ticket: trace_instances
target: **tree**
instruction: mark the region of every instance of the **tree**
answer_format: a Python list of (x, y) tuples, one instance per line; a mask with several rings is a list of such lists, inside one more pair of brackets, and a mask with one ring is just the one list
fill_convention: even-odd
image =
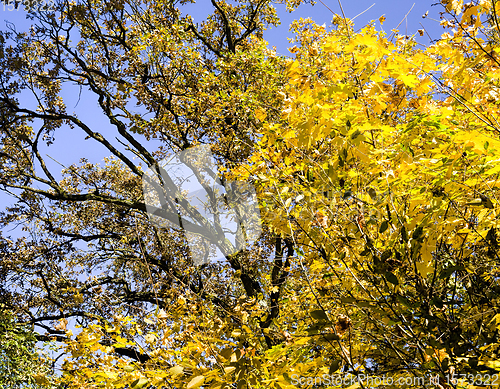
[(14, 389), (41, 388), (56, 387), (50, 382), (53, 381), (48, 362), (39, 355), (35, 347), (36, 339), (35, 334), (29, 329), (15, 323), (13, 315), (2, 306), (0, 306), (0, 388), (5, 388)]
[[(452, 379), (466, 374), (468, 383), (498, 373), (498, 249), (497, 234), (499, 126), (497, 120), (498, 65), (495, 47), (487, 39), (499, 32), (484, 31), (482, 21), (497, 18), (497, 2), (473, 2), (462, 6), (460, 2), (447, 2), (448, 19), (444, 15), (442, 25), (456, 28), (427, 49), (418, 49), (414, 39), (392, 33), (389, 37), (369, 25), (356, 33), (350, 21), (337, 16), (337, 28), (331, 32), (307, 19), (295, 24), (300, 46), (294, 48), (297, 58), (288, 65), (289, 82), (281, 122), (265, 124), (263, 135), (250, 162), (235, 174), (257, 178), (267, 226), (274, 232), (291, 241), (298, 255), (296, 267), (306, 281), (289, 282), (286, 295), (295, 294), (302, 305), (291, 307), (279, 324), (294, 329), (293, 337), (309, 337), (309, 342), (288, 347), (305, 350), (319, 337), (324, 340), (317, 348), (317, 358), (297, 366), (287, 365), (282, 374), (317, 377), (328, 371), (354, 375), (389, 376), (394, 379), (419, 378), (439, 377), (440, 388), (458, 384)], [(311, 325), (304, 313), (308, 311), (316, 323)]]
[[(0, 184), (19, 200), (2, 214), (2, 225), (22, 224), (28, 233), (18, 239), (2, 238), (1, 274), (11, 281), (9, 305), (23, 310), (19, 318), (45, 330), (37, 339), (60, 341), (66, 353), (61, 380), (67, 387), (246, 387), (335, 386), (328, 373), (361, 379), (361, 374), (394, 378), (439, 376), (439, 382), (413, 385), (446, 387), (454, 374), (497, 372), (498, 298), (496, 215), (498, 170), (494, 163), (498, 148), (496, 48), (484, 42), (481, 20), (494, 20), (497, 10), (484, 2), (464, 6), (459, 29), (424, 50), (418, 49), (413, 38), (379, 33), (372, 24), (355, 33), (352, 21), (336, 15), (332, 32), (307, 20), (296, 21), (295, 61), (278, 57), (260, 37), (265, 27), (278, 22), (272, 3), (264, 1), (213, 2), (214, 14), (197, 26), (170, 1), (60, 2), (55, 12), (31, 13), (35, 25), (29, 33), (3, 32), (0, 40), (2, 136)], [(159, 160), (201, 144), (209, 144), (219, 164), (222, 181), (250, 181), (258, 190), (265, 232), (252, 248), (225, 255), (225, 261), (195, 266), (182, 228), (160, 228), (149, 220), (141, 180), (148, 165), (164, 176)], [(64, 168), (59, 179), (41, 149), (57, 146), (57, 135), (69, 125), (109, 152), (104, 168), (85, 160)], [(161, 215), (175, 220), (181, 211), (196, 216), (190, 228), (223, 250), (231, 243), (218, 233), (223, 226), (193, 211), (184, 194), (169, 185), (168, 177), (159, 189), (168, 201)], [(99, 106), (114, 133), (99, 131), (86, 123), (86, 117), (68, 113), (61, 93), (69, 84), (86, 89)], [(457, 17), (459, 2), (447, 2), (446, 11)], [(150, 151), (152, 138), (161, 140), (161, 147)], [(77, 334), (69, 326), (72, 319), (79, 327)], [(24, 96), (33, 94), (34, 107)], [(301, 2), (289, 1), (290, 9)]]
[[(239, 350), (263, 350), (279, 342), (270, 334), (262, 334), (278, 314), (276, 303), (279, 293), (266, 290), (280, 286), (287, 274), (282, 268), (293, 254), (290, 244), (266, 232), (252, 250), (226, 256), (227, 262), (194, 267), (181, 229), (159, 229), (150, 222), (140, 183), (147, 165), (159, 170), (158, 160), (200, 144), (209, 144), (220, 165), (226, 169), (248, 157), (258, 136), (256, 113), (278, 118), (282, 97), (277, 91), (284, 82), (285, 62), (261, 40), (262, 30), (278, 21), (272, 4), (266, 0), (233, 2), (213, 1), (214, 13), (199, 26), (175, 7), (185, 2), (160, 1), (58, 2), (55, 11), (30, 12), (34, 27), (26, 33), (12, 29), (1, 32), (0, 65), (2, 69), (0, 99), (2, 145), (0, 182), (4, 191), (16, 197), (18, 202), (2, 213), (2, 226), (22, 225), (26, 232), (19, 238), (3, 237), (2, 270), (13, 286), (9, 306), (19, 308), (20, 319), (42, 330), (37, 339), (66, 342), (68, 355), (62, 380), (76, 387), (89, 387), (107, 384), (138, 387), (148, 381), (158, 386), (163, 379), (191, 380), (193, 374), (200, 376), (216, 365), (215, 355), (239, 352), (237, 359), (245, 367), (248, 355)], [(57, 147), (58, 134), (70, 127), (109, 152), (104, 168), (85, 160), (64, 168), (60, 175), (46, 155), (46, 148)], [(62, 95), (73, 85), (95, 101), (109, 124), (108, 134), (89, 125), (86, 116), (69, 113)], [(187, 371), (166, 373), (165, 368), (182, 362)], [(167, 194), (171, 203), (183, 204), (182, 193)], [(191, 337), (195, 327), (205, 329), (197, 343)], [(83, 329), (75, 336), (69, 328), (71, 319)], [(160, 140), (163, 146), (152, 149), (148, 141), (152, 139)], [(167, 217), (178, 215), (174, 206), (165, 210)], [(248, 328), (254, 340), (246, 339), (244, 328)], [(208, 233), (213, 235), (220, 227), (215, 223)], [(244, 377), (247, 371), (238, 368), (238, 375)], [(190, 361), (194, 356), (201, 359), (196, 365)], [(220, 377), (227, 373), (221, 369), (215, 371)], [(290, 8), (301, 1), (289, 1)], [(275, 252), (273, 261), (266, 260)]]

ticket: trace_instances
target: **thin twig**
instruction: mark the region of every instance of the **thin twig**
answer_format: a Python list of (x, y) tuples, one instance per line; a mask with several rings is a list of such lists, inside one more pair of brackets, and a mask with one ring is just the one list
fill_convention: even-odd
[(394, 31), (397, 30), (402, 23), (402, 22), (406, 20), (407, 17), (414, 7), (415, 5), (415, 3), (413, 3), (412, 7), (410, 9), (404, 17), (396, 27), (393, 31), (392, 33), (390, 37), (389, 35), (389, 40), (393, 38), (391, 38), (395, 33)]
[(346, 32), (349, 39), (350, 41), (349, 27), (347, 23), (347, 19), (345, 15), (341, 1), (342, 0), (338, 0), (339, 5), (340, 7), (344, 22), (346, 26)]
[(357, 17), (363, 14), (373, 7), (373, 5), (374, 7), (376, 3), (373, 3), (372, 5), (357, 15), (352, 18), (351, 21), (355, 20)]
[(333, 13), (331, 14), (335, 14), (335, 12), (328, 7), (322, 0), (319, 0), (321, 4), (322, 4), (331, 12)]
[(433, 41), (431, 37), (425, 28), (422, 23), (418, 23), (422, 26), (423, 31), (426, 33), (430, 40), (431, 45)]

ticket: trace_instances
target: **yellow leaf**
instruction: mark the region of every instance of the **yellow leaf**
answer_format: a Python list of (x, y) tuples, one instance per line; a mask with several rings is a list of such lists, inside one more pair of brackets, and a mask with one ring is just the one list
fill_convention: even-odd
[(415, 75), (411, 74), (400, 74), (398, 78), (399, 79), (406, 85), (410, 87), (411, 88), (415, 87), (418, 83), (419, 80), (418, 79)]
[(48, 385), (49, 383), (49, 382), (46, 377), (45, 374), (41, 373), (39, 373), (33, 376), (33, 377), (36, 383), (40, 385)]
[(500, 371), (500, 360), (496, 360), (494, 361), (486, 361), (485, 364), (487, 366), (498, 371)]
[(68, 320), (64, 318), (62, 319), (60, 319), (58, 324), (54, 327), (57, 330), (62, 331), (66, 331), (66, 327), (68, 323)]
[(326, 52), (336, 52), (341, 50), (342, 48), (342, 46), (337, 42), (339, 42), (338, 38), (334, 37), (330, 37), (325, 43), (323, 46), (323, 50)]
[(262, 109), (257, 109), (255, 112), (255, 116), (258, 120), (263, 121), (267, 118), (267, 116), (266, 112)]
[(106, 371), (105, 373), (106, 377), (110, 379), (115, 380), (118, 378), (118, 374), (115, 372), (110, 371)]
[(169, 317), (168, 316), (164, 310), (162, 309), (160, 309), (157, 317), (160, 320), (165, 320)]
[(155, 342), (157, 338), (156, 338), (155, 334), (151, 333), (148, 333), (145, 337), (146, 342), (150, 343), (154, 343)]
[(77, 293), (73, 296), (74, 301), (79, 304), (83, 303), (83, 297), (79, 292)]
[(356, 45), (364, 45), (371, 48), (376, 47), (377, 47), (378, 43), (377, 38), (376, 36), (366, 35), (358, 35), (355, 39), (353, 43)]
[(299, 62), (297, 61), (292, 61), (288, 67), (287, 70), (289, 76), (293, 76), (294, 75), (298, 72), (299, 68)]
[(477, 221), (479, 225), (483, 220), (485, 216), (491, 212), (488, 208), (484, 208), (486, 209), (482, 209), (477, 216)]
[(417, 270), (421, 275), (421, 276), (425, 278), (428, 274), (434, 270), (434, 268), (432, 264), (432, 251), (434, 250), (435, 246), (436, 245), (430, 245), (427, 241), (426, 243), (428, 244), (423, 245), (421, 253), (421, 262), (417, 262), (416, 264)]
[(187, 389), (197, 388), (198, 387), (202, 385), (205, 379), (206, 378), (202, 375), (201, 375), (193, 378), (187, 385)]
[(446, 11), (450, 12), (452, 11), (456, 13), (457, 15), (461, 13), (462, 6), (463, 4), (463, 0), (441, 0), (441, 3), (446, 6)]
[(127, 365), (123, 367), (123, 370), (127, 372), (131, 372), (135, 371), (135, 367), (132, 365)]
[(131, 388), (134, 389), (138, 389), (142, 388), (149, 383), (149, 380), (145, 378), (140, 378), (131, 383)]
[(184, 368), (181, 366), (177, 365), (169, 369), (170, 374), (174, 375), (172, 376), (178, 375), (183, 373)]
[(466, 23), (470, 21), (472, 15), (473, 16), (477, 16), (477, 12), (479, 8), (480, 7), (476, 5), (468, 8), (464, 11), (464, 13), (462, 17), (462, 23)]

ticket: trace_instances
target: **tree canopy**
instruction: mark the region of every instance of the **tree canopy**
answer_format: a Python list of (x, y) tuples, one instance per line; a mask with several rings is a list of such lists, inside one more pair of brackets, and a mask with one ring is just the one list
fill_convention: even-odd
[(35, 347), (36, 337), (32, 330), (15, 322), (13, 315), (0, 304), (0, 388), (7, 389), (55, 388), (53, 372), (47, 359), (42, 357)]
[[(304, 18), (292, 23), (294, 59), (277, 55), (262, 37), (264, 30), (280, 21), (269, 0), (211, 1), (213, 13), (200, 25), (181, 12), (183, 1), (118, 0), (110, 2), (90, 1), (58, 2), (54, 12), (30, 12), (34, 27), (24, 33), (12, 29), (0, 32), (0, 186), (17, 200), (0, 215), (2, 227), (23, 226), (20, 236), (1, 236), (1, 298), (18, 319), (38, 329), (37, 340), (54, 340), (63, 354), (58, 382), (66, 388), (227, 387), (340, 387), (334, 376), (348, 377), (359, 387), (373, 387), (361, 377), (391, 377), (385, 387), (402, 387), (397, 379), (437, 377), (408, 387), (457, 387), (461, 375), (469, 383), (493, 386), (500, 370), (500, 341), (498, 209), (500, 134), (498, 99), (500, 75), (498, 1), (442, 1), (444, 35), (428, 47), (420, 47), (416, 37), (377, 31), (373, 22), (357, 31), (351, 19), (335, 14), (330, 28)], [(183, 228), (159, 226), (149, 218), (142, 182), (146, 170), (162, 171), (161, 160), (200, 145), (209, 145), (219, 168), (220, 182), (247, 182), (256, 188), (264, 232), (250, 247), (230, 254), (217, 213), (211, 220), (195, 211), (182, 192), (170, 188), (166, 172), (159, 175), (159, 189), (167, 201), (161, 215), (174, 220), (182, 212), (193, 215), (191, 229), (225, 253), (224, 260), (200, 265), (192, 261), (199, 247), (188, 244)], [(45, 153), (58, 147), (58, 135), (68, 130), (79, 132), (107, 154), (102, 165), (83, 159), (61, 169)], [(96, 129), (88, 116), (70, 112), (65, 103), (68, 90), (80, 91), (99, 108), (108, 126)], [(303, 1), (288, 1), (291, 10)], [(219, 200), (211, 196), (213, 209)]]

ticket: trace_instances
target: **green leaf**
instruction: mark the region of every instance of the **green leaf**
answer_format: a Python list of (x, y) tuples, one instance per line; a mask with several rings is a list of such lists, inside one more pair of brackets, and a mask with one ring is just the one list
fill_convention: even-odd
[(348, 119), (345, 126), (347, 132), (348, 131), (351, 129), (351, 123)]
[(351, 191), (346, 191), (343, 195), (343, 200), (347, 200), (349, 198), (353, 196), (351, 195), (353, 195)]
[(327, 315), (326, 314), (323, 310), (315, 310), (310, 312), (311, 317), (314, 319), (322, 321), (327, 321), (329, 320)]
[(407, 242), (408, 241), (408, 237), (407, 232), (405, 226), (402, 226), (401, 229), (401, 237), (403, 240), (403, 242)]
[(413, 239), (417, 240), (421, 239), (421, 238), (423, 234), (423, 228), (424, 227), (420, 226), (416, 228), (413, 233), (412, 236)]
[(385, 219), (381, 224), (379, 231), (379, 233), (382, 233), (386, 231), (387, 230), (389, 225), (387, 221)]
[(363, 251), (360, 254), (360, 256), (368, 256), (371, 252), (368, 247), (365, 247)]
[(489, 209), (494, 209), (494, 206), (491, 200), (492, 199), (487, 198), (483, 203), (483, 206)]
[(399, 283), (397, 278), (393, 273), (389, 272), (385, 274), (385, 279), (386, 277), (387, 281), (395, 285), (398, 285)]
[(329, 375), (331, 375), (337, 371), (340, 367), (342, 362), (342, 360), (338, 359), (332, 362), (329, 369)]
[(322, 339), (328, 341), (335, 341), (340, 339), (341, 338), (337, 335), (333, 333), (328, 333), (323, 335)]
[(357, 138), (360, 134), (361, 136), (361, 130), (360, 132), (357, 128), (351, 135), (351, 139), (353, 140)]
[(354, 303), (358, 301), (355, 298), (351, 297), (342, 297), (341, 300), (342, 303)]
[(389, 249), (385, 251), (384, 251), (381, 256), (381, 261), (385, 261), (392, 256), (392, 251), (393, 250)]
[(439, 277), (441, 279), (445, 279), (449, 277), (450, 277), (450, 275), (456, 271), (462, 271), (466, 269), (464, 267), (459, 265), (456, 265), (442, 270)]
[(288, 373), (284, 372), (286, 373), (283, 373), (283, 377), (287, 383), (291, 383), (291, 379)]
[(408, 299), (403, 296), (399, 295), (398, 294), (397, 298), (399, 302), (409, 308), (412, 308), (412, 306)]

